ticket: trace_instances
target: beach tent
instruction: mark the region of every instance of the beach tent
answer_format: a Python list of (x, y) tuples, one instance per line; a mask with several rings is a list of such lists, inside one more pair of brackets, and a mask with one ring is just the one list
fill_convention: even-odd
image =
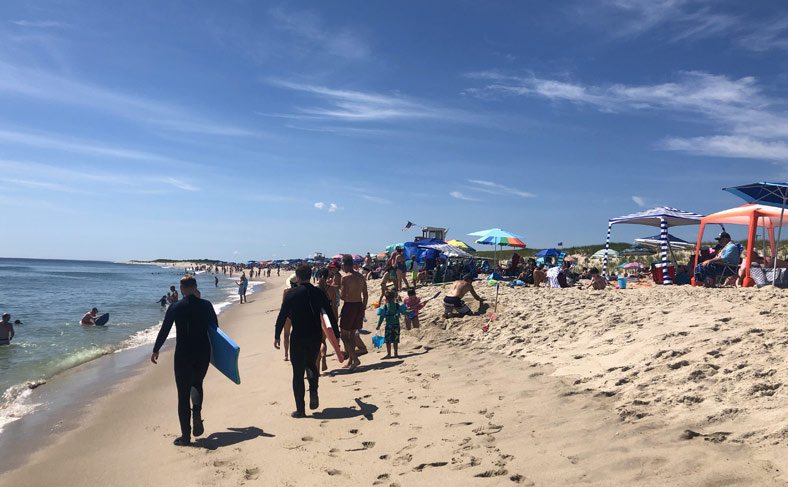
[(654, 254), (656, 252), (653, 248), (643, 245), (637, 244), (628, 247), (621, 251), (619, 255), (622, 256), (646, 256)]
[(695, 213), (680, 210), (668, 207), (657, 207), (652, 209), (611, 219), (609, 221), (605, 249), (605, 255), (603, 267), (603, 275), (606, 275), (609, 248), (612, 226), (619, 223), (649, 225), (650, 226), (659, 226), (661, 230), (660, 237), (660, 243), (662, 258), (662, 266), (663, 284), (668, 285), (673, 283), (671, 278), (668, 273), (668, 259), (667, 257), (669, 248), (672, 256), (672, 251), (667, 236), (669, 227), (673, 226), (690, 225), (699, 224), (703, 216)]
[(772, 257), (776, 256), (776, 244), (773, 229), (788, 225), (788, 220), (781, 220), (782, 209), (772, 206), (748, 204), (711, 214), (701, 219), (695, 254), (695, 266), (698, 262), (698, 258), (705, 226), (709, 224), (727, 224), (748, 225), (748, 237), (745, 267), (745, 276), (742, 283), (742, 287), (750, 287), (754, 285), (754, 281), (751, 277), (750, 268), (753, 253), (756, 241), (757, 228), (761, 227), (767, 232)]
[[(767, 205), (781, 208), (780, 219), (778, 227), (777, 246), (780, 244), (782, 224), (785, 210), (788, 205), (788, 183), (759, 182), (752, 184), (728, 188), (723, 188), (723, 190), (739, 196), (749, 203)], [(774, 260), (773, 275), (776, 275), (777, 261), (777, 256), (773, 254)], [(776, 286), (776, 279), (774, 283)]]
[[(681, 249), (688, 249), (694, 247), (694, 244), (674, 236), (668, 233), (667, 237), (671, 247)], [(651, 246), (657, 247), (661, 246), (661, 235), (657, 234), (652, 236), (635, 239), (635, 243)]]
[(394, 252), (397, 246), (398, 247), (402, 247), (404, 248), (405, 243), (396, 243), (394, 244), (393, 244), (386, 246), (385, 250), (388, 252)]

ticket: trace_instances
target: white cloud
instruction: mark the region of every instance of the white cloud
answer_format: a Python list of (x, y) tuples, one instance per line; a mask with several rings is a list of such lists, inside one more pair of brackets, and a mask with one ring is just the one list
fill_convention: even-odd
[(485, 87), (472, 89), (470, 93), (483, 98), (494, 96), (524, 96), (542, 98), (557, 102), (567, 102), (596, 109), (606, 113), (671, 113), (684, 118), (690, 115), (694, 121), (706, 124), (724, 133), (689, 139), (669, 137), (658, 146), (662, 149), (683, 151), (695, 154), (774, 160), (780, 159), (788, 142), (788, 113), (784, 109), (784, 100), (765, 95), (754, 77), (732, 78), (700, 72), (684, 72), (674, 81), (659, 84), (641, 85), (612, 84), (608, 85), (586, 85), (558, 80), (541, 79), (534, 76), (512, 76), (494, 72), (468, 73), (469, 78), (482, 80), (487, 83)]
[(413, 119), (436, 119), (462, 121), (468, 119), (468, 115), (458, 111), (432, 106), (428, 103), (401, 96), (392, 96), (360, 91), (336, 89), (321, 86), (282, 80), (268, 80), (270, 84), (294, 91), (305, 93), (321, 100), (324, 104), (317, 106), (297, 108), (294, 114), (283, 116), (287, 118), (310, 120), (333, 120), (347, 122), (358, 122), (381, 121)]
[(234, 250), (233, 253), (235, 255), (239, 254), (239, 251), (238, 250)]
[(502, 195), (512, 195), (526, 198), (535, 197), (535, 195), (515, 188), (489, 181), (472, 179), (467, 181), (475, 186), (472, 187), (473, 190), (491, 194)]
[(632, 196), (632, 200), (639, 206), (641, 207), (645, 207), (648, 205), (647, 204), (644, 198), (639, 196)]
[(314, 204), (314, 208), (321, 210), (325, 208), (325, 203), (321, 202), (315, 202)]
[(391, 204), (394, 203), (390, 200), (380, 197), (364, 194), (359, 195), (364, 199), (371, 202), (379, 204)]
[(335, 203), (330, 203), (328, 210), (329, 213), (337, 211), (338, 207)]
[(163, 182), (182, 190), (189, 191), (199, 191), (199, 188), (180, 179), (172, 177), (165, 178), (160, 178), (157, 180)]
[(34, 21), (26, 20), (13, 20), (9, 22), (18, 26), (32, 28), (49, 28), (68, 27), (68, 24), (61, 22), (57, 21), (43, 20)]
[(350, 28), (330, 29), (326, 27), (323, 20), (316, 12), (308, 11), (286, 11), (281, 8), (270, 9), (270, 14), (276, 22), (276, 27), (292, 34), (294, 38), (292, 44), (298, 44), (301, 49), (323, 52), (338, 57), (354, 60), (363, 60), (369, 58), (371, 54), (369, 46), (354, 32)]
[(40, 100), (80, 106), (107, 113), (139, 123), (178, 132), (225, 136), (257, 136), (257, 133), (244, 128), (213, 122), (191, 111), (164, 101), (151, 99), (102, 87), (75, 79), (67, 78), (44, 71), (11, 64), (0, 60), (0, 92), (5, 92)]
[(124, 148), (107, 146), (94, 141), (88, 141), (61, 137), (44, 133), (32, 133), (0, 129), (0, 140), (10, 143), (39, 147), (43, 147), (62, 151), (126, 159), (178, 162), (163, 156), (151, 153)]
[(784, 50), (788, 50), (788, 17), (783, 17), (768, 23), (762, 23), (752, 30), (752, 32), (741, 37), (738, 41), (741, 46), (751, 51), (762, 52), (773, 49)]
[(448, 194), (454, 198), (467, 201), (479, 201), (478, 199), (467, 196), (462, 193), (458, 191), (453, 191)]

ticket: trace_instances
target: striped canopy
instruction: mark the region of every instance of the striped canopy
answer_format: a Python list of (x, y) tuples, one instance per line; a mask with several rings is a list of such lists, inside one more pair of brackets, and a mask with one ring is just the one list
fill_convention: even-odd
[(609, 220), (610, 224), (622, 223), (633, 224), (641, 224), (659, 227), (663, 218), (669, 227), (684, 225), (694, 225), (699, 224), (703, 216), (695, 213), (668, 207), (657, 207), (652, 209), (615, 218)]

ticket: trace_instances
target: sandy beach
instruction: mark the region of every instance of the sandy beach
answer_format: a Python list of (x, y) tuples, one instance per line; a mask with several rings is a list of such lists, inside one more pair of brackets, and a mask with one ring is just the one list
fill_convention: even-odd
[[(785, 317), (784, 291), (745, 289), (650, 288), (600, 291), (502, 288), (497, 318), (486, 333), (480, 328), (490, 320), (483, 316), (443, 320), (438, 299), (422, 310), (422, 330), (403, 333), (400, 360), (381, 360), (383, 352), (371, 348), (356, 373), (339, 370), (335, 356), (329, 357), (330, 372), (321, 378), (321, 407), (304, 420), (292, 419), (291, 369), (273, 345), (273, 328), (284, 278), (270, 278), (265, 290), (222, 314), (219, 323), (242, 347), (240, 387), (211, 369), (206, 379), (205, 436), (189, 449), (171, 445), (178, 431), (172, 365), (172, 342), (165, 346), (158, 365), (146, 364), (87, 407), (74, 410), (68, 419), (73, 428), (55, 429), (18, 469), (3, 473), (0, 484), (9, 486), (160, 485), (432, 485), (439, 481), (462, 485), (715, 485), (785, 485), (782, 450), (788, 428), (783, 407), (785, 372), (780, 368), (788, 343), (788, 330), (780, 323)], [(495, 289), (476, 281), (481, 294), (492, 300)], [(366, 329), (373, 329), (374, 310), (368, 310)], [(418, 293), (430, 297), (437, 289), (428, 286)]]

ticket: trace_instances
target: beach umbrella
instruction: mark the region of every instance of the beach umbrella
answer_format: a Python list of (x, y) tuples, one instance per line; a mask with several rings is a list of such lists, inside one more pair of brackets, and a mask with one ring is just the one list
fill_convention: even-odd
[(650, 247), (643, 245), (633, 245), (628, 247), (621, 252), (620, 255), (625, 256), (644, 256), (653, 255), (657, 251)]
[(338, 260), (342, 259), (343, 255), (342, 254), (338, 254), (330, 258), (333, 260)]
[[(604, 248), (599, 250), (590, 256), (590, 259), (604, 259), (605, 257), (605, 250)], [(618, 258), (620, 254), (616, 251), (612, 249), (608, 249), (607, 254), (609, 258)]]
[[(668, 241), (672, 247), (681, 249), (694, 248), (696, 244), (693, 244), (684, 240), (674, 236), (668, 233), (667, 236)], [(661, 235), (657, 234), (657, 235), (635, 239), (635, 243), (643, 244), (650, 246), (658, 247), (662, 244)]]
[(630, 263), (625, 263), (618, 266), (616, 267), (621, 268), (640, 268), (645, 267), (645, 265), (641, 263), (637, 262), (628, 262)]
[(468, 235), (481, 237), (475, 242), (480, 244), (494, 245), (495, 255), (495, 261), (497, 266), (497, 247), (505, 245), (520, 248), (526, 248), (526, 245), (522, 241), (523, 237), (503, 230), (499, 228), (494, 228), (468, 234)]
[(352, 256), (354, 261), (363, 261), (364, 259), (363, 257), (357, 254), (355, 254)]
[(383, 259), (384, 259), (388, 256), (387, 255), (386, 253), (380, 253), (376, 255), (376, 258)]
[(475, 252), (476, 250), (468, 245), (464, 242), (459, 240), (450, 240), (446, 242), (446, 243), (454, 246), (467, 252)]
[(550, 248), (551, 249), (545, 249), (535, 254), (534, 255), (534, 256), (539, 257), (556, 257), (560, 256), (560, 252), (558, 250)]
[[(781, 237), (782, 224), (786, 206), (788, 206), (788, 183), (766, 182), (759, 182), (741, 186), (724, 188), (723, 191), (727, 191), (740, 197), (749, 203), (756, 204), (761, 204), (781, 208), (777, 239), (775, 250), (779, 248)], [(777, 259), (777, 255), (773, 255), (774, 266), (773, 275), (776, 275)], [(776, 279), (773, 279), (773, 285), (776, 286)]]
[(425, 247), (430, 248), (440, 251), (439, 252), (443, 255), (450, 257), (457, 257), (470, 258), (473, 256), (467, 252), (452, 245), (448, 244), (432, 244)]

